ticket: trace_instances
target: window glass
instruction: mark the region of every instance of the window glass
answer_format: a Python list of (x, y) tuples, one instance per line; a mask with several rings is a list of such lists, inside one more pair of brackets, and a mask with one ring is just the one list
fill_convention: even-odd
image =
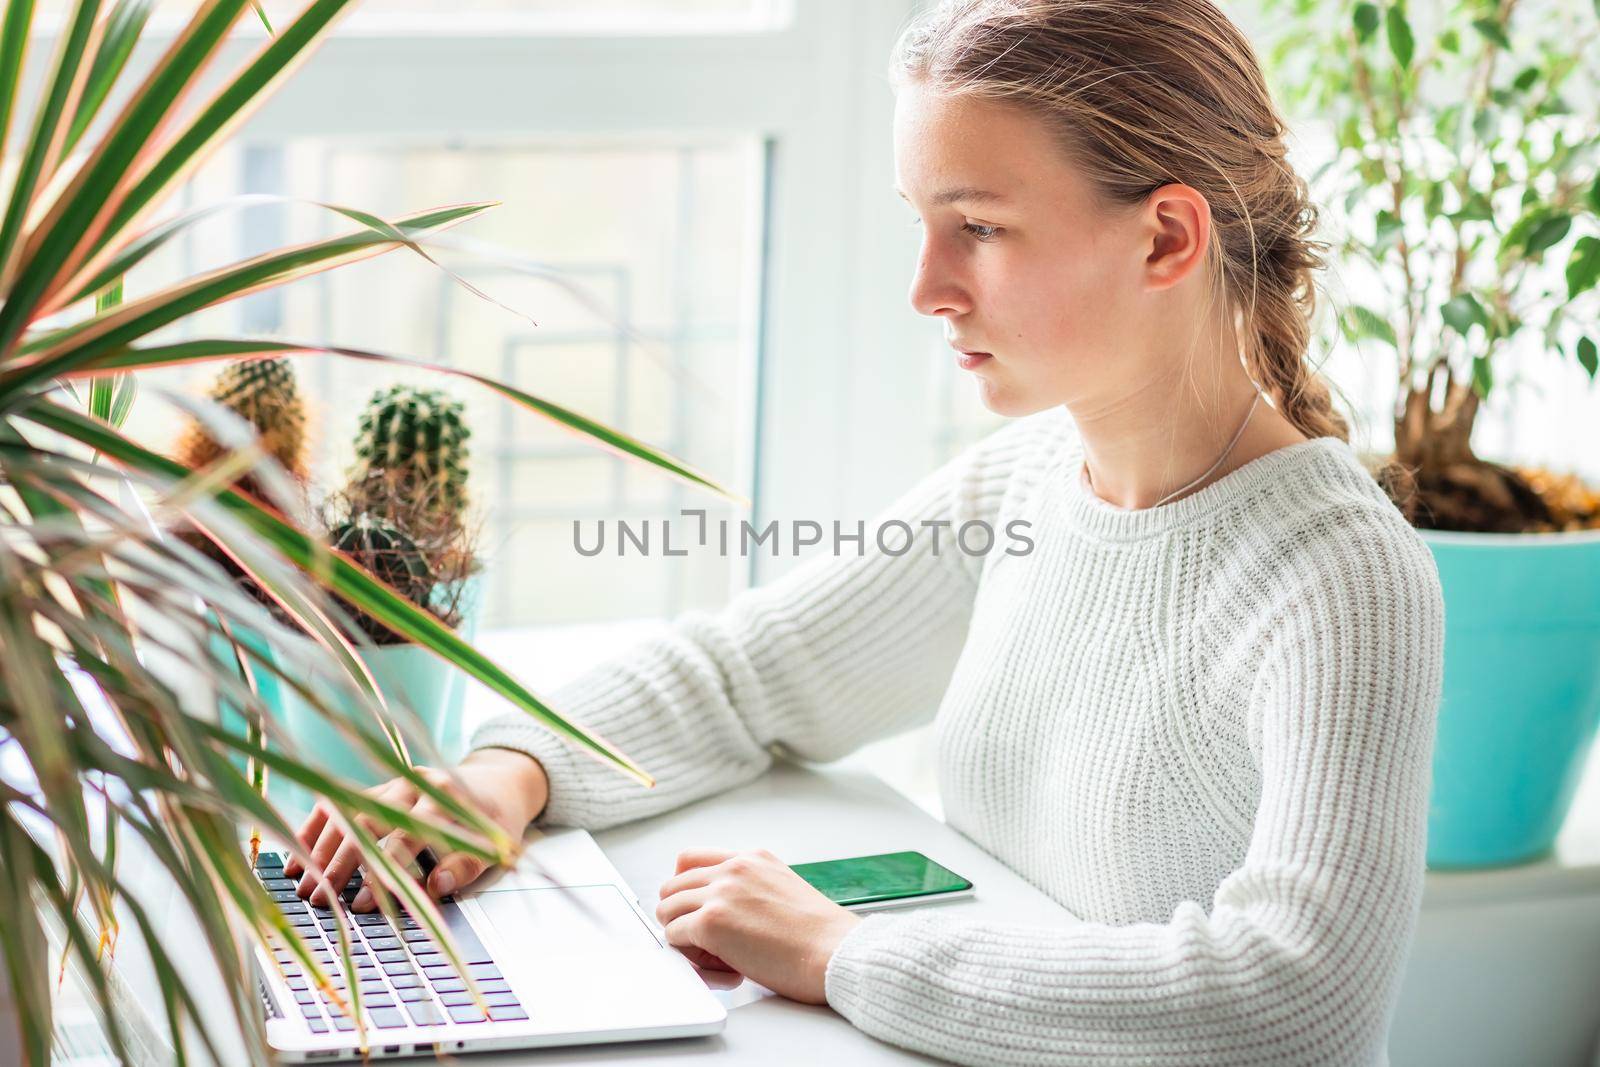
[[(344, 202), (390, 217), (445, 204), (492, 199), (501, 205), (447, 233), (430, 251), (454, 276), (403, 249), (204, 312), (185, 331), (201, 337), (227, 331), (319, 341), (409, 355), (495, 377), (624, 431), (685, 461), (740, 494), (750, 452), (754, 300), (759, 152), (746, 140), (587, 144), (529, 141), (484, 145), (350, 144), (308, 139), (227, 149), (185, 192), (192, 203), (211, 203), (237, 193), (279, 193), (305, 201)], [(738, 516), (717, 498), (632, 459), (624, 460), (471, 382), (332, 357), (295, 357), (312, 409), (315, 481), (336, 486), (349, 465), (359, 412), (375, 389), (400, 379), (444, 387), (464, 401), (470, 422), (474, 494), (488, 574), (484, 625), (546, 624), (655, 616), (721, 604), (736, 586), (742, 561), (707, 551), (664, 557), (660, 524), (684, 508), (708, 508), (710, 521)], [(129, 297), (179, 276), (285, 243), (349, 229), (350, 221), (308, 204), (251, 206), (207, 219), (129, 279)], [(172, 441), (171, 408), (151, 398), (136, 405), (132, 428), (157, 444)], [(151, 387), (203, 388), (217, 368), (211, 365), (146, 375)], [(650, 551), (616, 555), (617, 520), (651, 526)], [(606, 551), (587, 558), (574, 548), (574, 521), (591, 548), (604, 521)]]

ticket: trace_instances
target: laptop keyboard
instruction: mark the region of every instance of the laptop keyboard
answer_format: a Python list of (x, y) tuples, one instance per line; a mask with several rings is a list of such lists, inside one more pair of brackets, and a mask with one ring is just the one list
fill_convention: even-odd
[[(397, 930), (381, 912), (347, 914), (350, 948), (368, 1027), (380, 1029), (521, 1020), (529, 1017), (453, 898), (446, 898), (437, 905), (460, 951), (461, 960), (487, 1001), (487, 1016), (474, 1001), (458, 971), (448, 963), (441, 945), (411, 916), (402, 912)], [(341, 995), (349, 1002), (347, 992), (352, 976), (343, 973), (335, 913), (329, 907), (313, 907), (295, 893), (298, 880), (284, 877), (282, 854), (262, 851), (255, 862), (256, 875)], [(355, 1030), (355, 1022), (336, 1007), (326, 992), (316, 991), (299, 960), (276, 934), (268, 942), (286, 977), (305, 1023), (314, 1033)], [(340, 893), (347, 908), (363, 882), (358, 871)]]

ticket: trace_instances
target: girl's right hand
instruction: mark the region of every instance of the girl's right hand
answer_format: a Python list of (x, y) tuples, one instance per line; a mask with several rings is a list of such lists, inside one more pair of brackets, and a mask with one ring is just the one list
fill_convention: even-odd
[[(434, 768), (418, 767), (418, 772), (441, 790), (484, 813), (516, 840), (520, 840), (530, 821), (542, 811), (548, 798), (549, 782), (542, 766), (534, 758), (513, 750), (489, 748), (472, 751), (456, 770), (460, 786), (450, 776)], [(285, 863), (285, 877), (302, 876), (296, 892), (316, 906), (328, 906), (331, 892), (340, 892), (361, 861), (360, 850), (329, 817), (327, 802), (322, 799), (295, 835), (327, 876), (323, 885), (292, 855)], [(425, 886), (436, 900), (460, 890), (483, 874), (489, 863), (460, 851), (441, 856)], [(455, 822), (447, 813), (405, 779), (395, 779), (368, 791), (373, 796), (429, 822)], [(424, 845), (420, 840), (366, 816), (359, 817), (362, 826), (379, 839), (384, 850), (401, 868), (409, 864)], [(376, 906), (371, 889), (363, 886), (350, 905), (356, 911), (370, 911)]]

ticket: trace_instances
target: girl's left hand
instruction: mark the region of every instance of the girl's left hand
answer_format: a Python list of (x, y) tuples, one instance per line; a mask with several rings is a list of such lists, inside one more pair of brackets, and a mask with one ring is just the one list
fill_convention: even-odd
[(811, 1004), (825, 1004), (825, 973), (836, 946), (861, 919), (828, 899), (770, 853), (693, 849), (679, 854), (676, 875), (662, 886), (656, 914), (670, 944), (680, 948), (691, 961), (701, 966), (735, 971), (785, 997)]

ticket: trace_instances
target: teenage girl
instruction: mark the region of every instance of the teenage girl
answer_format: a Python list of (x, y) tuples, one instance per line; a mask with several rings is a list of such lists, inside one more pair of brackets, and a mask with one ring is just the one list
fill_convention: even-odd
[[(484, 725), (456, 779), (429, 772), (518, 835), (533, 820), (598, 829), (664, 811), (758, 777), (778, 753), (831, 761), (876, 738), (935, 722), (942, 803), (949, 822), (1084, 921), (1060, 928), (978, 920), (944, 909), (863, 918), (832, 904), (769, 853), (689, 848), (665, 876), (658, 913), (669, 940), (700, 964), (730, 968), (791, 999), (828, 1004), (870, 1035), (964, 1063), (1153, 1064), (1379, 1064), (1421, 896), (1433, 729), (1441, 684), (1443, 604), (1430, 553), (1354, 454), (1306, 355), (1319, 243), (1305, 185), (1285, 161), (1284, 129), (1247, 40), (1209, 0), (962, 0), (938, 6), (905, 32), (894, 53), (896, 173), (924, 234), (909, 299), (935, 318), (990, 409), (1014, 419), (917, 484), (883, 513), (920, 531), (909, 552), (819, 557), (594, 669), (551, 697), (553, 705), (606, 737), (660, 779), (648, 792), (513, 713)], [(319, 809), (299, 836), (340, 887), (360, 857)], [(1027, 519), (1031, 553), (954, 551), (948, 531), (979, 520), (997, 531)], [(442, 858), (428, 888), (443, 895), (476, 879), (483, 865), (459, 853)], [(389, 785), (383, 799), (443, 817), (402, 783)], [(406, 863), (419, 845), (393, 832), (384, 847)]]

